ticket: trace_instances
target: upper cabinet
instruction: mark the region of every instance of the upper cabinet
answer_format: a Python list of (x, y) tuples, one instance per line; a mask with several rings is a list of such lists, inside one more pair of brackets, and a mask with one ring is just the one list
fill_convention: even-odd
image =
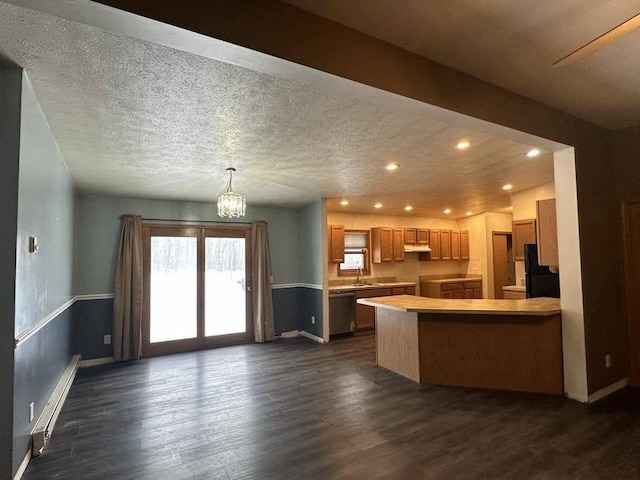
[(393, 229), (393, 262), (400, 262), (404, 261), (404, 246), (405, 242), (404, 233), (404, 229)]
[(404, 244), (410, 245), (414, 245), (417, 244), (417, 229), (413, 228), (408, 228), (404, 229)]
[(441, 241), (441, 235), (439, 230), (429, 230), (429, 244), (431, 251), (428, 255), (427, 253), (425, 259), (434, 260), (440, 260), (441, 258), (440, 254), (441, 248), (440, 249)]
[(538, 263), (541, 265), (554, 266), (558, 266), (557, 224), (556, 215), (556, 202), (554, 197), (550, 199), (536, 201), (537, 223), (538, 255)]
[(429, 234), (429, 229), (413, 228), (404, 228), (404, 244), (409, 245), (430, 245)]
[(451, 230), (440, 230), (440, 260), (452, 260), (452, 253)]
[(461, 254), (460, 235), (460, 231), (451, 231), (451, 260), (460, 260)]
[(515, 251), (514, 258), (517, 261), (524, 261), (524, 244), (536, 244), (536, 219), (528, 219), (526, 220), (513, 221), (513, 242)]
[(371, 229), (372, 261), (374, 263), (381, 263), (392, 262), (394, 258), (394, 250), (393, 246), (394, 234), (394, 229), (385, 227), (376, 227)]
[(422, 245), (429, 245), (430, 243), (430, 231), (427, 229), (417, 229), (417, 244)]
[(342, 225), (329, 225), (329, 263), (344, 263), (344, 251), (345, 245), (344, 241), (345, 233), (345, 227)]
[(468, 230), (461, 230), (460, 233), (460, 260), (470, 260), (469, 245), (469, 234)]

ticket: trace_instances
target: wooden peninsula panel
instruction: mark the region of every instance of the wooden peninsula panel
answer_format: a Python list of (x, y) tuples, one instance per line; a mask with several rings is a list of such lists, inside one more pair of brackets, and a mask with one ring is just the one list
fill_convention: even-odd
[(421, 382), (420, 371), (420, 366), (418, 320), (418, 314), (405, 314), (397, 311), (376, 309), (376, 358), (378, 366), (386, 368), (417, 382)]
[(453, 300), (400, 295), (358, 300), (356, 302), (375, 307), (377, 336), (376, 341), (378, 365), (416, 381), (423, 383), (558, 394), (564, 394), (562, 338), (560, 304), (559, 299), (541, 298), (518, 300)]
[(563, 394), (562, 344), (560, 315), (545, 317), (480, 315), (471, 317), (463, 314), (419, 314), (420, 376), (421, 383), (461, 386), (557, 394)]

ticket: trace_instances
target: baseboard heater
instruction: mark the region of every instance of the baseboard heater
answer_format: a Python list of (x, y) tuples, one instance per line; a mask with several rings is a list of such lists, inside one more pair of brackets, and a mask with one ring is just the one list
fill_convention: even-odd
[(71, 359), (42, 413), (38, 419), (32, 433), (32, 456), (37, 456), (43, 453), (45, 445), (51, 436), (56, 422), (60, 412), (75, 378), (81, 359), (80, 355), (75, 355)]

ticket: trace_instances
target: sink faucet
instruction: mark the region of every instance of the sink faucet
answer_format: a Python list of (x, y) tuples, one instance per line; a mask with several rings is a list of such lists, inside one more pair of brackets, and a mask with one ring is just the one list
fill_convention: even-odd
[(363, 283), (362, 274), (362, 267), (357, 267), (357, 274), (355, 283), (358, 284), (359, 284)]

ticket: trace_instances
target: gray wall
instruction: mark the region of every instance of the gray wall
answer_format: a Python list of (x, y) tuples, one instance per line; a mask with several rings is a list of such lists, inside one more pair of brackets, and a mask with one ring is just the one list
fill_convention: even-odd
[[(74, 225), (74, 199), (73, 184), (55, 140), (26, 75), (24, 75), (22, 85), (20, 160), (17, 227), (15, 332), (16, 336), (33, 326), (72, 298), (72, 256)], [(70, 354), (71, 326), (70, 313), (67, 309), (36, 334), (19, 345), (15, 353), (13, 436), (13, 472), (15, 472), (30, 446), (29, 434), (33, 426), (28, 417), (29, 403), (34, 402), (36, 420), (44, 408), (69, 360)], [(39, 248), (37, 253), (28, 253), (28, 240), (31, 235), (38, 236)]]
[(20, 68), (0, 63), (0, 129), (0, 226), (0, 263), (1, 267), (0, 272), (0, 310), (0, 479), (12, 478), (13, 426), (14, 341), (15, 297), (15, 279), (18, 197), (20, 122), (22, 72)]
[[(322, 292), (321, 287), (323, 283), (323, 257), (322, 252), (323, 234), (322, 200), (317, 200), (300, 210), (299, 236), (300, 246), (298, 261), (298, 274), (301, 283), (313, 285), (321, 288), (300, 288), (298, 304), (300, 321), (299, 328), (319, 337), (323, 337), (323, 321)], [(311, 316), (315, 316), (315, 325), (311, 321)]]
[[(19, 334), (53, 311), (72, 297), (72, 259), (74, 220), (74, 197), (72, 181), (56, 142), (27, 78), (23, 83), (22, 112), (22, 131), (20, 147), (20, 174), (17, 240), (16, 313), (16, 333)], [(37, 236), (40, 249), (34, 255), (28, 252), (29, 236)]]
[[(80, 194), (76, 196), (76, 223), (74, 256), (74, 290), (77, 295), (85, 295), (112, 293), (116, 253), (120, 229), (120, 216), (125, 213), (139, 214), (148, 219), (153, 219), (221, 222), (214, 203), (188, 202), (168, 200), (143, 199)], [(274, 284), (291, 284), (300, 282), (298, 264), (300, 210), (248, 205), (246, 217), (237, 221), (266, 220), (269, 225), (269, 234)], [(111, 347), (103, 345), (103, 336), (112, 333), (112, 301), (107, 299), (77, 301), (74, 307), (74, 351), (81, 354), (84, 359), (107, 357), (112, 355)], [(276, 333), (299, 329), (299, 288), (274, 289), (273, 297)]]
[[(138, 214), (147, 219), (206, 221), (220, 221), (214, 203), (188, 202), (168, 200), (141, 199), (92, 195), (77, 195), (76, 200), (76, 224), (74, 270), (74, 294), (90, 294), (113, 293), (113, 282), (116, 253), (120, 229), (120, 215), (127, 213)], [(263, 220), (268, 221), (274, 284), (298, 283), (297, 253), (298, 249), (298, 210), (247, 205), (247, 216), (239, 221)]]

